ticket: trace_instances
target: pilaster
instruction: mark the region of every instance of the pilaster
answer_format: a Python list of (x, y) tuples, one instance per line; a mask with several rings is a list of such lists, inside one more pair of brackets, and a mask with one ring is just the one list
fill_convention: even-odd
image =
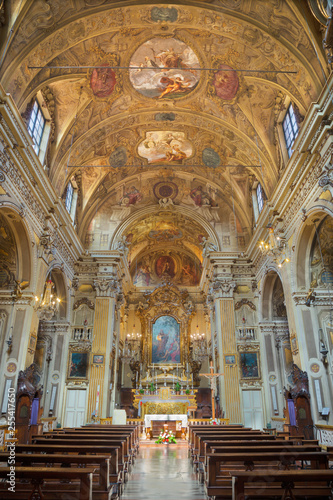
[(240, 397), (240, 380), (239, 371), (236, 366), (224, 364), (224, 358), (225, 354), (233, 354), (237, 357), (237, 350), (235, 332), (235, 313), (233, 295), (237, 283), (230, 278), (215, 277), (212, 282), (210, 289), (210, 294), (214, 297), (215, 315), (215, 324), (217, 349), (220, 361), (220, 370), (225, 373), (223, 377), (220, 381), (220, 391), (223, 409), (225, 410), (225, 417), (230, 418), (230, 422), (239, 423), (243, 421)]

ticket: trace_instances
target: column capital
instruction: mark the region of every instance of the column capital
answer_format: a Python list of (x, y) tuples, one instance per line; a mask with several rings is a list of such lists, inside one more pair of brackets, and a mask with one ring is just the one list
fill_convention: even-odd
[(233, 294), (236, 287), (236, 282), (229, 279), (214, 279), (211, 284), (210, 286), (209, 293), (213, 295), (215, 299), (218, 298), (233, 298)]
[(121, 284), (116, 275), (109, 278), (95, 278), (93, 281), (93, 286), (96, 292), (96, 297), (110, 297), (115, 298), (118, 293), (121, 293), (122, 289), (121, 288)]

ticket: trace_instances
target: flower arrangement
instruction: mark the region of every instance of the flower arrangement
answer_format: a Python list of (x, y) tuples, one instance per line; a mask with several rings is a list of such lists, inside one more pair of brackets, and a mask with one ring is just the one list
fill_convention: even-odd
[(151, 382), (149, 386), (149, 390), (151, 393), (155, 392), (155, 387), (153, 382)]
[(176, 443), (176, 440), (172, 432), (173, 431), (165, 431), (161, 430), (158, 440), (155, 442), (158, 444), (165, 443), (163, 444)]
[(219, 419), (215, 418), (216, 419), (211, 418), (209, 424), (212, 425), (219, 425), (221, 423)]

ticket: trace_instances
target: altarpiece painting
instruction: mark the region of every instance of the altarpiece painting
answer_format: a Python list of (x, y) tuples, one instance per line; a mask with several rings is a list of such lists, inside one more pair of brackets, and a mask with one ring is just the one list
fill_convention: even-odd
[(163, 315), (156, 319), (152, 326), (152, 363), (157, 364), (180, 363), (180, 325), (174, 317), (169, 315)]

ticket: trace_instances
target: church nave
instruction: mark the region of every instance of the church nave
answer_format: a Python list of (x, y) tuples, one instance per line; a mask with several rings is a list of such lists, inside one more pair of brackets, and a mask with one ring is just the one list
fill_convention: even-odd
[(129, 482), (126, 484), (122, 500), (138, 500), (142, 499), (149, 500), (206, 500), (204, 488), (197, 480), (196, 476), (193, 472), (188, 453), (187, 442), (181, 442), (176, 444), (168, 445), (140, 442), (140, 452), (136, 460), (131, 473)]

